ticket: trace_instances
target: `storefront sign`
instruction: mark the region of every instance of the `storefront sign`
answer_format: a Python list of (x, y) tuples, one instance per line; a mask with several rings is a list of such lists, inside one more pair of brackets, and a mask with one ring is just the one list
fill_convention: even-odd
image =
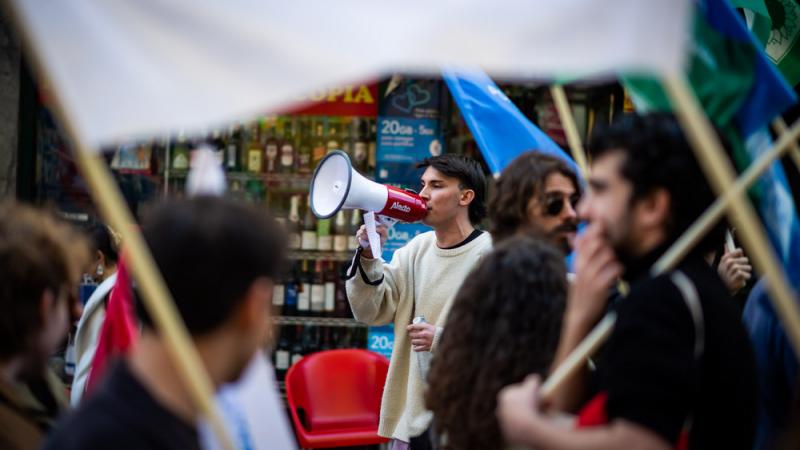
[(300, 102), (308, 102), (307, 106), (293, 113), (303, 115), (344, 116), (370, 117), (375, 118), (378, 112), (377, 103), (377, 84), (362, 84), (360, 85), (348, 85), (341, 87), (318, 90), (296, 99)]

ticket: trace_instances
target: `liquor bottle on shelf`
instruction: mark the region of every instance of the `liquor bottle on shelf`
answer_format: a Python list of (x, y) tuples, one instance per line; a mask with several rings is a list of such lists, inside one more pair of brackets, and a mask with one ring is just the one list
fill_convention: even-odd
[(367, 174), (374, 176), (376, 168), (376, 162), (377, 158), (376, 153), (377, 139), (376, 126), (377, 120), (372, 120), (368, 121), (370, 122), (369, 129), (370, 131), (367, 137), (368, 152), (367, 163)]
[(277, 317), (282, 313), (285, 303), (285, 286), (284, 281), (286, 277), (284, 277), (284, 280), (276, 280), (273, 286), (272, 309), (272, 313), (273, 317)]
[(358, 119), (352, 120), (348, 118), (341, 118), (342, 121), (341, 126), (341, 132), (340, 136), (341, 140), (341, 148), (352, 160), (353, 154), (353, 143), (355, 135), (353, 128), (357, 122)]
[(341, 149), (341, 139), (338, 133), (338, 130), (335, 123), (331, 120), (329, 124), (326, 145), (326, 153), (334, 150)]
[(331, 233), (331, 219), (318, 219), (317, 222), (317, 250), (322, 251), (333, 251), (333, 237)]
[(358, 124), (356, 129), (355, 142), (353, 148), (353, 164), (357, 171), (364, 174), (367, 170), (368, 156), (368, 145), (367, 141), (368, 129), (367, 130), (368, 124), (366, 120), (357, 120)]
[(325, 327), (323, 331), (322, 339), (320, 345), (320, 351), (332, 350), (333, 344), (331, 341), (331, 327)]
[(180, 133), (174, 146), (173, 145), (170, 168), (175, 171), (186, 171), (189, 169), (190, 159), (190, 154), (189, 145), (186, 140), (184, 135)]
[(324, 286), (324, 303), (323, 307), (324, 315), (328, 317), (335, 317), (335, 311), (336, 283), (337, 274), (334, 261), (330, 260), (326, 262), (323, 276)]
[(359, 244), (356, 234), (361, 225), (361, 211), (355, 208), (352, 213), (347, 235), (348, 235), (348, 244), (349, 250), (354, 250), (358, 248)]
[(304, 351), (303, 346), (303, 328), (300, 324), (295, 327), (294, 339), (291, 348), (290, 366), (295, 364), (302, 359)]
[(304, 354), (307, 355), (317, 352), (319, 350), (320, 340), (320, 336), (319, 332), (320, 328), (315, 326), (307, 326), (305, 329), (302, 346)]
[(208, 144), (211, 148), (216, 158), (220, 165), (224, 167), (225, 157), (225, 144), (222, 139), (221, 134), (219, 130), (213, 130), (210, 135), (208, 140)]
[(300, 195), (293, 195), (290, 199), (290, 211), (288, 217), (287, 229), (289, 238), (288, 241), (288, 248), (293, 250), (300, 249), (302, 245), (302, 239), (301, 235), (302, 229), (299, 212), (299, 207), (301, 199)]
[(310, 313), (310, 308), (312, 276), (307, 260), (302, 260), (301, 271), (299, 275), (298, 290), (297, 314), (301, 316), (308, 316)]
[(308, 119), (303, 118), (300, 123), (296, 141), (298, 142), (297, 157), (297, 172), (299, 173), (306, 174), (311, 173), (314, 168), (312, 165), (312, 138), (311, 133), (312, 131), (309, 126)]
[(341, 209), (337, 214), (333, 223), (332, 232), (333, 236), (333, 250), (336, 252), (344, 252), (348, 250), (348, 227), (345, 210)]
[(301, 248), (304, 250), (317, 250), (317, 236), (316, 221), (312, 211), (308, 205), (310, 204), (310, 195), (309, 198), (309, 202), (305, 205), (307, 205), (304, 218), (301, 239)]
[(298, 303), (299, 277), (298, 279), (297, 263), (295, 263), (290, 271), (288, 271), (284, 281), (284, 303), (283, 316), (293, 316), (297, 315)]
[(259, 139), (259, 125), (257, 121), (250, 125), (247, 146), (247, 163), (246, 167), (248, 172), (253, 173), (261, 173), (263, 169), (263, 154), (264, 152), (263, 147)]
[(310, 302), (311, 306), (311, 316), (322, 316), (324, 312), (325, 300), (325, 282), (323, 272), (322, 260), (315, 260), (314, 271), (312, 275), (311, 294)]
[(266, 164), (265, 171), (268, 173), (273, 173), (277, 171), (279, 151), (279, 143), (276, 134), (276, 129), (274, 123), (270, 128), (265, 140), (264, 146), (265, 150)]
[(240, 162), (239, 149), (239, 138), (238, 134), (239, 132), (237, 127), (232, 126), (230, 129), (225, 141), (226, 148), (225, 155), (225, 168), (229, 171), (236, 171), (240, 170), (239, 160)]
[(323, 159), (327, 152), (327, 146), (324, 135), (324, 128), (322, 122), (317, 122), (315, 127), (313, 140), (312, 155), (312, 163), (313, 167), (317, 167), (320, 161)]
[(280, 173), (293, 173), (295, 166), (295, 161), (296, 157), (295, 144), (294, 140), (295, 138), (291, 120), (288, 117), (284, 124), (284, 127), (282, 141), (280, 145)]
[(289, 332), (289, 328), (284, 326), (281, 330), (277, 346), (274, 352), (274, 361), (277, 379), (281, 381), (285, 378), (285, 374), (289, 367), (290, 361), (290, 354), (291, 352), (290, 343), (292, 339), (288, 336)]
[(345, 281), (341, 278), (342, 273), (345, 269), (345, 265), (343, 265), (342, 270), (335, 272), (340, 275), (335, 281), (335, 316), (341, 318), (353, 318), (346, 292), (346, 288)]

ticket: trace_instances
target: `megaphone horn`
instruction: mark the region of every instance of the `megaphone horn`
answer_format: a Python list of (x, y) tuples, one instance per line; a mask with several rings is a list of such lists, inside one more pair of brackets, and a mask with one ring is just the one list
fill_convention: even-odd
[(349, 156), (344, 151), (334, 150), (324, 157), (315, 170), (310, 186), (311, 210), (320, 219), (332, 218), (340, 209), (361, 209), (407, 222), (415, 222), (421, 220), (427, 213), (427, 207), (423, 199), (415, 193), (371, 181), (353, 169)]

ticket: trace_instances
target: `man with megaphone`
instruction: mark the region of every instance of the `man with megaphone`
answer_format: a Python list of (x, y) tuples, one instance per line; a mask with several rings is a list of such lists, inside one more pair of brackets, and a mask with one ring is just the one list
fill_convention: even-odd
[[(460, 156), (447, 154), (426, 159), (417, 166), (424, 169), (419, 196), (427, 209), (421, 221), (434, 229), (419, 235), (395, 252), (390, 263), (385, 263), (365, 244), (354, 261), (358, 274), (347, 281), (347, 293), (355, 318), (370, 325), (394, 324), (394, 346), (382, 401), (379, 434), (393, 440), (392, 449), (406, 450), (414, 437), (424, 434), (430, 425), (432, 413), (425, 409), (423, 394), (428, 357), (436, 354), (438, 340), (455, 294), (464, 279), (483, 254), (491, 250), (490, 234), (474, 228), (485, 215), (486, 179), (480, 166), (476, 161)], [(367, 228), (363, 225), (357, 233), (360, 242), (367, 242)], [(377, 228), (382, 244), (387, 238), (387, 228), (381, 224)], [(416, 439), (411, 446), (417, 448)]]

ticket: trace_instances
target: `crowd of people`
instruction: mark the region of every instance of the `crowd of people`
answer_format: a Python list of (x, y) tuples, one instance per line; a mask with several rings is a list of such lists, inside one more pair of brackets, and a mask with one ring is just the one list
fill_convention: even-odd
[[(366, 247), (359, 249), (345, 287), (356, 320), (372, 325), (394, 324), (394, 345), (380, 409), (379, 435), (391, 439), (390, 449), (497, 449), (523, 446), (540, 449), (798, 448), (789, 435), (798, 398), (797, 361), (791, 350), (778, 355), (763, 350), (762, 336), (773, 336), (747, 322), (757, 301), (736, 302), (734, 294), (746, 297), (754, 281), (752, 267), (740, 248), (723, 247), (725, 226), (720, 223), (672, 269), (659, 275), (650, 268), (715, 199), (675, 118), (668, 114), (628, 115), (593, 134), (589, 174), (577, 174), (561, 159), (531, 151), (519, 155), (495, 181), (487, 202), (487, 181), (477, 161), (448, 153), (421, 161), (421, 192), (429, 211), (422, 221), (432, 229), (415, 237), (384, 263)], [(196, 419), (199, 413), (145, 307), (135, 298), (141, 334), (133, 350), (106, 372), (101, 383), (88, 392), (85, 383), (120, 253), (113, 231), (100, 225), (86, 237), (42, 211), (7, 202), (0, 209), (0, 445), (11, 449), (200, 448)], [(284, 231), (267, 213), (213, 196), (169, 201), (155, 209), (142, 224), (142, 232), (214, 386), (238, 379), (254, 352), (266, 345), (272, 286), (281, 279), (284, 260)], [(548, 397), (542, 394), (542, 381), (558, 367), (606, 314), (616, 314), (616, 324), (608, 341)], [(77, 327), (78, 368), (72, 390), (73, 413), (46, 362), (74, 322)], [(81, 314), (76, 297), (78, 280), (88, 271), (101, 284)], [(750, 294), (764, 299), (761, 283)], [(379, 236), (385, 241), (388, 229), (378, 225)], [(479, 229), (488, 212), (488, 231)], [(364, 226), (356, 237), (367, 240)], [(564, 257), (574, 252), (570, 267)]]

